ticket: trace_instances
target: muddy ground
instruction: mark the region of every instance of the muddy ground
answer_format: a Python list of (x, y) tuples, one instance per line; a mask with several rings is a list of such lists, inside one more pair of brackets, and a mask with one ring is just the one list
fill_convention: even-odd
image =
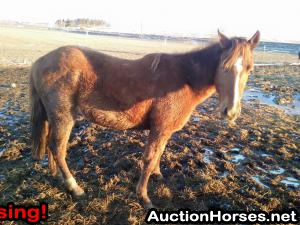
[[(162, 210), (185, 208), (196, 210), (206, 210), (213, 207), (228, 210), (261, 210), (268, 211), (295, 208), (300, 209), (300, 179), (299, 114), (293, 114), (273, 106), (265, 105), (250, 96), (244, 103), (241, 117), (237, 121), (237, 126), (229, 128), (218, 116), (217, 107), (217, 98), (215, 95), (196, 109), (190, 120), (183, 129), (173, 135), (162, 158), (162, 170), (165, 180), (161, 181), (151, 179), (149, 185), (149, 193), (155, 205)], [(139, 176), (139, 163), (148, 132), (134, 131), (113, 131), (85, 121), (79, 121), (74, 128), (69, 143), (68, 163), (79, 183), (86, 190), (87, 198), (75, 201), (59, 181), (50, 176), (47, 166), (47, 159), (41, 162), (32, 161), (30, 154), (30, 133), (28, 99), (28, 75), (29, 67), (8, 67), (2, 66), (0, 72), (0, 205), (4, 205), (8, 202), (29, 205), (45, 202), (49, 204), (49, 223), (57, 224), (144, 224), (145, 212), (133, 193)], [(299, 66), (283, 67), (257, 67), (249, 81), (249, 90), (254, 88), (262, 92), (264, 96), (273, 95), (277, 104), (285, 105), (293, 110), (294, 96), (299, 97), (300, 71)]]

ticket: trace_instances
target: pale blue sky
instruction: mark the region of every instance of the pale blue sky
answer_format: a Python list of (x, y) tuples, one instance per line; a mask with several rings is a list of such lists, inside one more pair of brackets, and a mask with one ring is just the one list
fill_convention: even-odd
[(103, 19), (110, 23), (113, 30), (117, 30), (131, 32), (140, 32), (142, 23), (142, 32), (149, 33), (174, 34), (204, 36), (215, 34), (218, 28), (229, 35), (246, 36), (251, 36), (256, 30), (260, 30), (262, 34), (262, 38), (266, 40), (277, 40), (296, 41), (300, 42), (300, 30), (299, 26), (300, 16), (300, 1), (294, 0), (264, 0), (250, 0), (246, 1), (242, 0), (173, 0), (86, 0), (82, 1), (68, 0), (2, 0), (0, 7), (0, 19), (6, 19), (31, 22), (44, 22), (51, 23), (60, 18), (88, 18)]

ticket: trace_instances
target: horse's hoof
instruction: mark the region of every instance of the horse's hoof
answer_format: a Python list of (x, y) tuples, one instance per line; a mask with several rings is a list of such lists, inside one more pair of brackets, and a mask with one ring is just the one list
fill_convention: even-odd
[(130, 192), (128, 196), (129, 199), (136, 198), (138, 199), (138, 197), (136, 193), (134, 192)]
[(141, 198), (140, 197), (140, 202), (141, 202), (143, 207), (144, 207), (145, 210), (149, 210), (150, 209), (155, 208), (150, 199), (148, 198), (145, 199)]
[(61, 174), (57, 174), (53, 176), (55, 180), (61, 183), (64, 183), (64, 179), (62, 175)]
[(74, 188), (71, 193), (73, 198), (76, 199), (83, 199), (85, 196), (86, 195), (84, 191), (81, 187), (78, 186), (75, 190)]
[(164, 178), (162, 174), (160, 173), (155, 174), (157, 173), (153, 173), (152, 175), (155, 180), (160, 181), (164, 180)]
[(146, 210), (151, 210), (149, 209), (155, 208), (151, 201), (144, 204), (145, 211)]

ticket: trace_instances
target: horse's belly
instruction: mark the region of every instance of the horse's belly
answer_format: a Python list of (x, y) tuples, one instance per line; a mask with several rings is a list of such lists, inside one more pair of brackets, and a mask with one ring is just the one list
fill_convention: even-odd
[(132, 119), (131, 116), (124, 112), (108, 111), (93, 108), (91, 109), (83, 109), (82, 112), (84, 116), (84, 117), (93, 122), (106, 127), (119, 130), (122, 130), (143, 126), (143, 120), (141, 119), (137, 120)]

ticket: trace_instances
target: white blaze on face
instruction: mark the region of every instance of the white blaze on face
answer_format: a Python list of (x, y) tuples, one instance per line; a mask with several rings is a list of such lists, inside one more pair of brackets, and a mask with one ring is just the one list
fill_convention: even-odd
[(234, 65), (237, 72), (235, 81), (234, 86), (234, 90), (233, 107), (235, 108), (237, 107), (239, 100), (240, 96), (239, 98), (240, 93), (239, 89), (240, 77), (243, 67), (243, 58), (241, 57), (239, 57), (236, 62), (235, 65)]

